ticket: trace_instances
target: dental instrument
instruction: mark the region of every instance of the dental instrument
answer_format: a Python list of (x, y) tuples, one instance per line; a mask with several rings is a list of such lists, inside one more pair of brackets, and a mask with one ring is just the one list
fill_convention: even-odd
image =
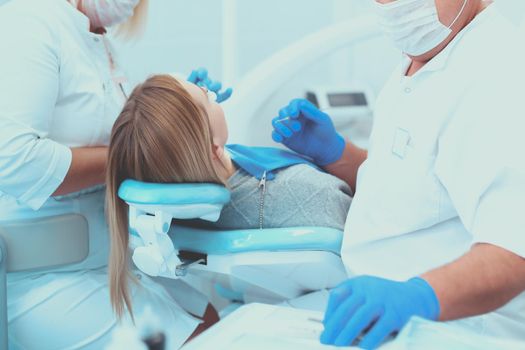
[[(305, 155), (312, 158), (315, 164), (322, 166), (335, 162), (342, 156), (345, 145), (345, 139), (337, 132), (333, 123), (328, 115), (321, 111), (310, 102), (304, 99), (296, 99), (279, 111), (279, 116), (272, 120), (273, 129), (272, 137), (275, 142), (281, 143), (297, 153)], [(282, 120), (287, 117), (294, 119), (290, 126), (284, 124)]]

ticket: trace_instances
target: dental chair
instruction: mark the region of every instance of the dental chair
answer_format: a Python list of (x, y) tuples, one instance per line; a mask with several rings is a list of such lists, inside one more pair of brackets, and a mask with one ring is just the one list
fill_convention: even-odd
[(231, 200), (229, 191), (222, 186), (213, 184), (157, 184), (126, 180), (121, 185), (118, 194), (129, 206), (130, 246), (133, 251), (132, 260), (140, 270), (153, 277), (159, 276), (173, 279), (182, 278), (190, 274), (215, 283), (215, 288), (219, 295), (230, 301), (245, 303), (251, 302), (276, 303), (295, 298), (310, 291), (333, 287), (346, 278), (346, 273), (339, 255), (343, 232), (335, 229), (319, 227), (304, 227), (269, 229), (229, 230), (213, 230), (182, 225), (179, 219), (200, 219), (211, 222), (218, 221), (222, 207)]
[(89, 254), (89, 234), (87, 221), (82, 215), (74, 214), (67, 214), (58, 216), (4, 222), (0, 222), (0, 350), (7, 350), (8, 346), (7, 290), (7, 273), (47, 269), (82, 262)]
[[(149, 275), (170, 278), (183, 278), (187, 275), (194, 275), (216, 282), (216, 291), (230, 301), (276, 303), (297, 297), (309, 291), (333, 287), (346, 278), (346, 273), (339, 255), (343, 232), (329, 228), (313, 227), (219, 231), (183, 226), (179, 220), (173, 223), (173, 219), (200, 219), (214, 222), (219, 218), (221, 209), (229, 200), (229, 192), (221, 186), (206, 184), (150, 184), (127, 180), (121, 186), (119, 195), (129, 205), (130, 247), (133, 251), (132, 259), (138, 268)], [(247, 73), (236, 85), (235, 92), (224, 108), (227, 115), (236, 121), (229, 125), (232, 143), (268, 145), (271, 125), (262, 112), (280, 88), (306, 68), (342, 49), (378, 40), (386, 40), (380, 45), (382, 54), (377, 60), (383, 63), (387, 61), (384, 50), (388, 43), (377, 26), (375, 18), (371, 16), (363, 16), (331, 25), (301, 39), (271, 56)], [(236, 60), (224, 59), (225, 72), (235, 72)], [(389, 56), (393, 68), (397, 64), (399, 53), (393, 46)], [(373, 64), (368, 57), (364, 63)]]

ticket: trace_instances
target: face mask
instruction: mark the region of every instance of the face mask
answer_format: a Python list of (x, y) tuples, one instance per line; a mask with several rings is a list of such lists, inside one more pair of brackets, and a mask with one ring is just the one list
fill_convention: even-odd
[(393, 2), (385, 4), (381, 4), (374, 1), (376, 5), (376, 11), (380, 19), (380, 24), (383, 28), (384, 32), (393, 40), (395, 45), (405, 53), (412, 56), (419, 56), (433, 49), (443, 42), (452, 32), (451, 28), (462, 14), (467, 3), (467, 0), (465, 0), (459, 13), (454, 20), (448, 27), (442, 24), (439, 20), (437, 9), (435, 4), (435, 0), (397, 0)]
[(525, 20), (525, 0), (497, 0), (494, 4), (500, 11), (500, 12), (512, 22), (518, 26), (523, 24)]
[(82, 0), (81, 3), (83, 10), (86, 15), (90, 20), (91, 25), (95, 28), (108, 27), (124, 22), (133, 15), (134, 8), (137, 6), (140, 0)]

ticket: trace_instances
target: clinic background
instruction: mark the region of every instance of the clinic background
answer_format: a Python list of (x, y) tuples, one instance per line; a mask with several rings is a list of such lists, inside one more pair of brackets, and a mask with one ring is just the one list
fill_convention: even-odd
[[(263, 0), (150, 0), (149, 25), (141, 40), (130, 43), (116, 43), (121, 63), (132, 83), (140, 82), (152, 74), (176, 72), (186, 75), (198, 67), (206, 67), (213, 78), (223, 82), (224, 87), (234, 87), (234, 97), (226, 103), (235, 103), (238, 83), (252, 70), (268, 58), (303, 38), (336, 24), (372, 14), (371, 2), (362, 0)], [(388, 39), (382, 38), (361, 43), (338, 51), (297, 74), (284, 85), (274, 92), (266, 105), (257, 113), (259, 126), (250, 141), (256, 145), (275, 145), (270, 138), (270, 121), (276, 114), (279, 108), (295, 97), (304, 97), (305, 90), (319, 86), (365, 85), (376, 95), (400, 59), (400, 53), (392, 47)], [(230, 126), (241, 116), (226, 115)], [(230, 133), (230, 140), (235, 141), (235, 134)]]

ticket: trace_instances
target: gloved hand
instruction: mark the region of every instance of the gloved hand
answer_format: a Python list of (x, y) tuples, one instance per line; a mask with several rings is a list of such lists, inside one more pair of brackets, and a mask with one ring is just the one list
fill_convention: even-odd
[(379, 346), (389, 335), (402, 329), (412, 316), (417, 316), (431, 320), (437, 320), (440, 312), (439, 302), (432, 287), (424, 280), (418, 277), (409, 280), (405, 282), (398, 282), (370, 276), (361, 276), (343, 282), (331, 292), (323, 323), (325, 328), (321, 336), (321, 343), (339, 346), (349, 346), (366, 330), (366, 334), (358, 345), (365, 349), (373, 349)]
[(232, 88), (229, 88), (222, 92), (220, 91), (222, 88), (222, 84), (219, 82), (211, 80), (208, 75), (208, 71), (204, 68), (200, 68), (196, 70), (193, 70), (187, 80), (192, 83), (197, 84), (195, 85), (206, 87), (210, 91), (214, 92), (217, 97), (216, 102), (221, 103), (225, 101), (230, 98), (233, 92)]
[(278, 116), (272, 120), (273, 129), (272, 137), (275, 142), (282, 143), (290, 149), (298, 153), (311, 157), (316, 164), (323, 167), (340, 159), (343, 153), (345, 146), (345, 141), (343, 137), (337, 133), (332, 121), (329, 116), (318, 109), (311, 103), (304, 99), (295, 99), (287, 106), (281, 109)]

